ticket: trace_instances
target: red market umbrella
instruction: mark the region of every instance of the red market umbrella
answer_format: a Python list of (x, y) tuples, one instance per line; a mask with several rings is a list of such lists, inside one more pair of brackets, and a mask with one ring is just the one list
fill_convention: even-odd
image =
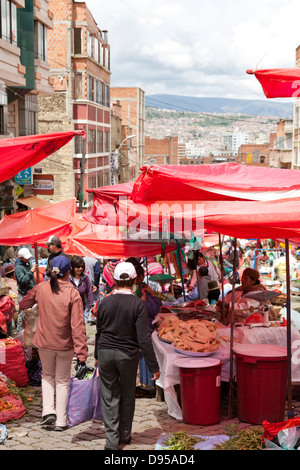
[(264, 93), (267, 98), (282, 98), (291, 97), (296, 98), (300, 96), (300, 68), (288, 68), (283, 69), (275, 69), (253, 70), (247, 70), (247, 74), (253, 74), (261, 84)]

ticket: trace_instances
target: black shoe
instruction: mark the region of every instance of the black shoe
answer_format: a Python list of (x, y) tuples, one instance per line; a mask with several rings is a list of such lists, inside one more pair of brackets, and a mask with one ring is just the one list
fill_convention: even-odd
[(61, 432), (64, 431), (68, 429), (68, 426), (55, 426), (54, 428), (54, 432), (55, 431)]
[(41, 425), (48, 425), (53, 424), (56, 420), (56, 415), (54, 414), (50, 414), (43, 416), (41, 421), (40, 424)]
[(132, 442), (132, 437), (130, 436), (129, 438), (125, 439), (120, 439), (119, 444), (130, 444), (131, 440)]

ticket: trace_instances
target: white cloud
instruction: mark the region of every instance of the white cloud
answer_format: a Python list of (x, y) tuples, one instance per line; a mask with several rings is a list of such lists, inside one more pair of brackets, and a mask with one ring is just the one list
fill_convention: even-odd
[(236, 0), (114, 0), (107, 2), (100, 0), (85, 0), (100, 29), (108, 29), (111, 49), (111, 86), (138, 86), (148, 94), (161, 93), (180, 94), (193, 96), (220, 96), (238, 98), (265, 99), (261, 87), (255, 78), (246, 74), (248, 68), (274, 68), (295, 67), (295, 50), (300, 41), (299, 24), (300, 3), (295, 0), (284, 2), (280, 0)]

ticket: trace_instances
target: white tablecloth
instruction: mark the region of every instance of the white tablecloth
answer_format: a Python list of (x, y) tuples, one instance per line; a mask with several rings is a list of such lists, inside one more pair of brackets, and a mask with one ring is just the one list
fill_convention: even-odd
[[(180, 372), (178, 367), (173, 363), (180, 357), (184, 357), (181, 353), (177, 352), (172, 345), (164, 342), (159, 339), (156, 330), (152, 335), (152, 340), (157, 359), (160, 367), (161, 374), (159, 379), (156, 383), (164, 390), (164, 395), (166, 403), (168, 407), (168, 414), (178, 420), (182, 420), (182, 411), (178, 403), (177, 396), (173, 385), (180, 384)], [(247, 325), (242, 327), (235, 327), (234, 332), (234, 344), (269, 344), (282, 346), (286, 347), (287, 331), (286, 327), (261, 327), (249, 328)], [(222, 339), (220, 348), (212, 355), (207, 357), (218, 359), (222, 362), (221, 377), (221, 381), (229, 381), (230, 375), (230, 327), (218, 329), (218, 335)], [(291, 333), (292, 353), (299, 349), (300, 351), (300, 336), (297, 329), (292, 326)], [(292, 382), (300, 381), (300, 364), (292, 360)], [(195, 368), (197, 367), (197, 358), (194, 356)], [(235, 359), (234, 357), (233, 370), (235, 376)], [(300, 353), (299, 355), (299, 363), (300, 361)]]

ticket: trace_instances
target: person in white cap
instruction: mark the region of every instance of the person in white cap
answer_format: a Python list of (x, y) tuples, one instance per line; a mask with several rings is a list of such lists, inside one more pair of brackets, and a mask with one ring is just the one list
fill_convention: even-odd
[[(30, 290), (36, 285), (34, 275), (37, 267), (33, 265), (32, 260), (32, 256), (28, 248), (21, 248), (18, 252), (18, 257), (15, 264), (15, 275), (17, 283), (18, 291), (18, 301), (19, 303), (26, 294)], [(19, 310), (18, 318), (17, 323), (17, 331), (21, 331), (24, 327), (25, 318), (25, 314), (23, 310)]]
[(133, 295), (131, 289), (137, 276), (135, 268), (131, 262), (121, 262), (116, 265), (114, 272), (114, 277), (116, 284), (116, 289), (109, 295), (103, 298), (99, 305), (97, 313), (97, 329), (95, 341), (95, 366), (99, 368), (99, 375), (101, 394), (101, 402), (106, 438), (105, 450), (118, 450), (118, 446), (122, 444), (129, 444), (131, 440), (131, 432), (135, 406), (136, 379), (140, 353), (141, 351), (154, 380), (158, 380), (160, 375), (159, 366), (153, 349), (147, 309), (143, 300)]

